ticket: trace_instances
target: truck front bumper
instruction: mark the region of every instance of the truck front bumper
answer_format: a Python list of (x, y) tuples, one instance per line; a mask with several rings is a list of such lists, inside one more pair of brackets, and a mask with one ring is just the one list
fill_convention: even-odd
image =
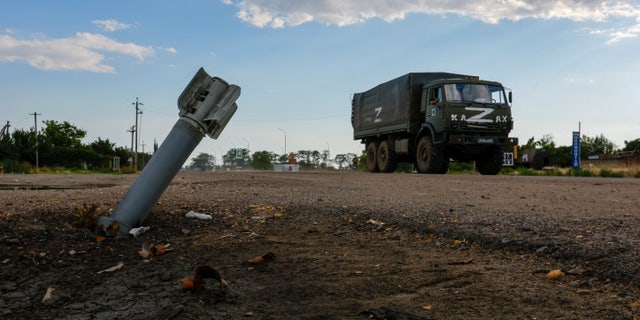
[(478, 135), (473, 135), (456, 134), (452, 135), (449, 135), (447, 141), (449, 144), (468, 145), (497, 145), (501, 146), (514, 145), (518, 145), (518, 138), (510, 137), (499, 136), (485, 135), (482, 136)]

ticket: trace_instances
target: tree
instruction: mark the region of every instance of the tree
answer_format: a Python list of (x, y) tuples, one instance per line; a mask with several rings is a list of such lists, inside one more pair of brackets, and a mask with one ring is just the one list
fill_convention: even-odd
[(253, 169), (262, 170), (269, 170), (273, 168), (272, 162), (273, 156), (274, 155), (270, 152), (266, 151), (259, 151), (253, 153), (251, 161), (251, 166)]
[(637, 138), (637, 139), (630, 141), (625, 141), (625, 146), (623, 149), (623, 151), (631, 152), (640, 153), (640, 138)]
[(208, 170), (212, 170), (215, 166), (216, 161), (214, 156), (210, 154), (206, 153), (199, 153), (199, 155), (194, 158), (191, 159), (191, 163), (188, 168), (195, 169)]
[(66, 121), (60, 123), (53, 120), (46, 120), (41, 134), (42, 138), (38, 137), (38, 147), (42, 164), (50, 166), (79, 167), (89, 159), (91, 158), (91, 149), (87, 146), (83, 145), (81, 141), (86, 135), (86, 131), (78, 128)]
[(321, 153), (317, 150), (312, 150), (310, 156), (311, 154), (311, 158), (313, 167), (317, 168), (321, 166), (320, 165)]
[(561, 146), (556, 148), (550, 153), (552, 161), (555, 166), (564, 167), (572, 167), (572, 153), (573, 149), (572, 146)]
[(60, 123), (53, 120), (43, 121), (44, 126), (43, 130), (44, 140), (41, 144), (54, 148), (77, 148), (83, 146), (81, 141), (86, 135), (86, 131), (78, 128), (66, 121)]
[(92, 153), (92, 159), (85, 159), (92, 167), (103, 168), (109, 167), (110, 161), (115, 155), (115, 143), (111, 143), (108, 139), (104, 140), (103, 141), (99, 136), (97, 140), (89, 144), (89, 148), (91, 149)]
[(608, 139), (602, 134), (592, 137), (582, 135), (581, 142), (581, 155), (585, 158), (591, 155), (606, 155), (613, 154), (617, 147), (613, 142)]
[(125, 165), (128, 164), (129, 159), (131, 156), (131, 152), (130, 148), (126, 147), (116, 147), (114, 150), (116, 156), (120, 158), (121, 165)]
[(241, 168), (246, 166), (250, 162), (249, 149), (231, 148), (233, 149), (229, 149), (225, 155), (223, 155), (223, 166)]
[(20, 129), (14, 131), (12, 135), (13, 148), (13, 152), (12, 158), (21, 162), (30, 162), (35, 164), (35, 142), (33, 133)]
[(553, 135), (549, 134), (545, 134), (540, 140), (536, 142), (536, 145), (540, 147), (541, 150), (553, 152), (555, 148), (555, 144), (553, 140)]
[(312, 151), (306, 150), (299, 150), (297, 153), (296, 157), (298, 160), (298, 161), (300, 164), (310, 166), (311, 164), (311, 159)]
[(351, 158), (346, 154), (337, 154), (334, 159), (334, 161), (338, 166), (339, 168), (337, 169), (341, 169), (344, 167), (348, 167), (351, 161)]

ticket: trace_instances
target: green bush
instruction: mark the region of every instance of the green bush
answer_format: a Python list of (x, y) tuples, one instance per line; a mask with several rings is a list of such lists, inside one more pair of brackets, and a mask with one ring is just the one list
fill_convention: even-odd
[(601, 177), (605, 177), (620, 178), (624, 177), (624, 173), (622, 172), (610, 170), (611, 169), (602, 168), (601, 170), (600, 168), (599, 175)]
[(555, 167), (551, 170), (544, 170), (543, 173), (546, 176), (564, 176), (563, 172), (557, 167)]
[(0, 164), (3, 168), (4, 173), (30, 173), (31, 171), (31, 165), (28, 163), (20, 163), (19, 161), (15, 160), (8, 159), (0, 163)]
[(473, 172), (474, 170), (474, 162), (472, 161), (463, 162), (459, 161), (454, 161), (449, 163), (449, 172), (454, 173), (462, 173)]
[(535, 176), (539, 175), (538, 172), (538, 171), (528, 168), (524, 167), (518, 167), (517, 170), (518, 175), (527, 176)]
[(594, 172), (580, 168), (575, 168), (567, 172), (568, 177), (569, 176), (582, 177), (595, 177), (596, 175)]

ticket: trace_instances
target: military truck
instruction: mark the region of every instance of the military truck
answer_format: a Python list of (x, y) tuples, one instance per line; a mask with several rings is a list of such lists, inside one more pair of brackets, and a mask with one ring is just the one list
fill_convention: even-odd
[(360, 140), (365, 146), (367, 169), (371, 172), (392, 172), (396, 170), (398, 162), (411, 162), (418, 173), (429, 173), (442, 174), (447, 172), (450, 160), (459, 161), (475, 161), (478, 172), (487, 175), (495, 175), (501, 170), (505, 156), (503, 150), (506, 145), (517, 145), (517, 139), (508, 136), (513, 127), (511, 112), (512, 93), (504, 88), (499, 82), (480, 80), (478, 76), (441, 72), (409, 73), (376, 86), (370, 90), (353, 95), (351, 120), (354, 131), (354, 140)]

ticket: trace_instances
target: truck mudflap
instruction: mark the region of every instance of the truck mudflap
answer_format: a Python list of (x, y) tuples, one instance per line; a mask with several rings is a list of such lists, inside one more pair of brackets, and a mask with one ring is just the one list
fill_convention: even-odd
[(447, 142), (451, 144), (464, 145), (497, 145), (501, 146), (512, 145), (517, 145), (518, 141), (517, 138), (498, 136), (485, 135), (481, 136), (475, 135), (471, 135), (456, 134), (448, 136)]

